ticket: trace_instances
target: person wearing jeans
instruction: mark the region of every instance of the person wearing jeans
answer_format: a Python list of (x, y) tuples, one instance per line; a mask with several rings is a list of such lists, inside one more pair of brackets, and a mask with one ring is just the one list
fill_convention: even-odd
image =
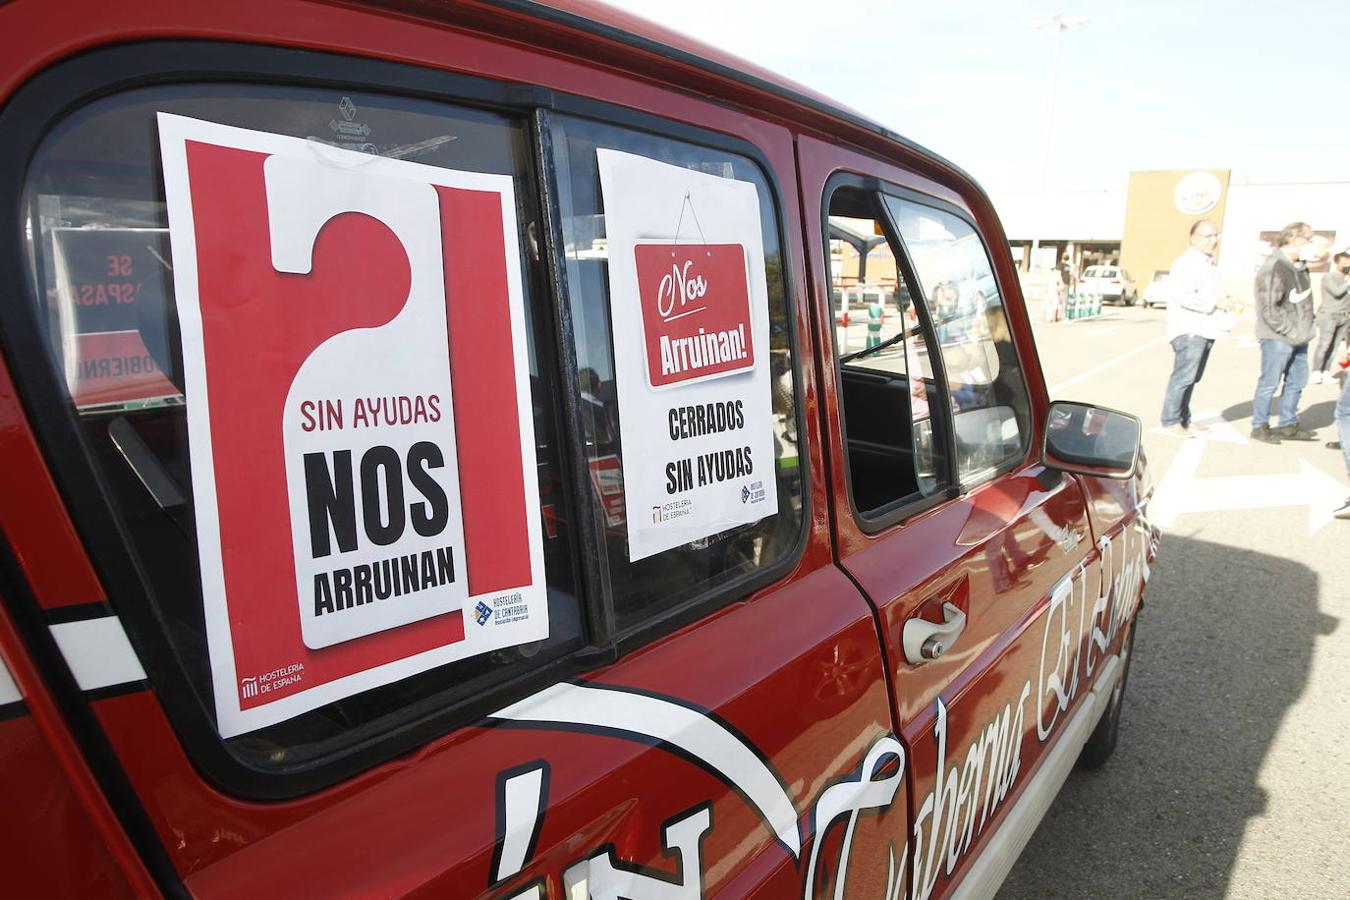
[[(1311, 227), (1302, 221), (1285, 226), (1276, 240), (1276, 248), (1260, 267), (1255, 280), (1256, 321), (1255, 334), (1261, 348), (1261, 366), (1253, 400), (1251, 436), (1253, 440), (1277, 444), (1284, 440), (1316, 440), (1316, 434), (1299, 426), (1297, 416), (1299, 399), (1308, 379), (1308, 345), (1314, 334), (1314, 324), (1311, 279), (1301, 258), (1313, 235)], [(1268, 424), (1271, 400), (1283, 382), (1277, 427), (1271, 428)]]
[(1174, 366), (1165, 393), (1161, 418), (1164, 429), (1181, 436), (1190, 436), (1189, 432), (1206, 430), (1205, 426), (1191, 423), (1190, 402), (1195, 385), (1202, 377), (1214, 340), (1197, 334), (1183, 334), (1175, 337), (1170, 342), (1174, 352)]
[(1193, 433), (1205, 431), (1204, 425), (1192, 424), (1190, 402), (1195, 385), (1202, 377), (1209, 354), (1219, 329), (1218, 323), (1223, 295), (1213, 257), (1218, 245), (1219, 231), (1211, 220), (1198, 220), (1191, 228), (1188, 248), (1172, 265), (1168, 279), (1168, 334), (1174, 353), (1174, 366), (1165, 391), (1160, 423), (1166, 431), (1180, 437), (1190, 437)]
[(1339, 347), (1350, 332), (1350, 268), (1350, 252), (1343, 251), (1335, 254), (1330, 271), (1324, 275), (1321, 284), (1321, 302), (1316, 312), (1317, 338), (1311, 364), (1311, 383), (1317, 384), (1331, 381)]
[[(1350, 477), (1350, 371), (1345, 371), (1340, 396), (1335, 409), (1335, 422), (1338, 430), (1340, 447), (1343, 456), (1348, 477)], [(1350, 519), (1350, 498), (1349, 498), (1334, 512), (1335, 518)], [(1350, 368), (1350, 352), (1342, 361), (1342, 370)]]
[[(1299, 400), (1308, 379), (1308, 344), (1291, 345), (1282, 341), (1261, 339), (1259, 343), (1261, 352), (1260, 373), (1254, 398), (1253, 427), (1252, 437), (1259, 439), (1257, 430), (1266, 428), (1276, 444), (1282, 439), (1310, 440), (1314, 437), (1294, 437), (1290, 432), (1297, 428), (1297, 415)], [(1269, 411), (1275, 392), (1282, 380), (1283, 386), (1278, 407), (1278, 420), (1276, 429), (1268, 429)]]

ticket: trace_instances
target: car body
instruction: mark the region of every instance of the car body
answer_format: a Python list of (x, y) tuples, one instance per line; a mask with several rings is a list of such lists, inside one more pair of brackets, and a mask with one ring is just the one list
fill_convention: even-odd
[(1104, 301), (1120, 303), (1129, 306), (1134, 306), (1138, 299), (1137, 285), (1126, 270), (1116, 265), (1094, 265), (1085, 269), (1080, 284), (1080, 290), (1086, 290), (1099, 294)]
[[(0, 852), (13, 896), (153, 896), (758, 897), (991, 895), (1074, 763), (1101, 764), (1114, 745), (1139, 604), (1157, 548), (1137, 419), (1085, 404), (1050, 404), (1007, 240), (986, 194), (958, 167), (816, 95), (712, 49), (598, 4), (265, 2), (136, 6), (18, 0), (0, 6), (0, 208), (6, 211), (0, 330), (0, 785), (15, 823)], [(856, 347), (840, 345), (833, 297), (859, 275), (830, 253), (830, 217), (850, 218), (884, 241), (890, 297), (908, 298)]]
[(1168, 302), (1167, 289), (1167, 281), (1170, 270), (1156, 270), (1149, 284), (1142, 295), (1145, 306), (1151, 308), (1155, 306), (1166, 306)]

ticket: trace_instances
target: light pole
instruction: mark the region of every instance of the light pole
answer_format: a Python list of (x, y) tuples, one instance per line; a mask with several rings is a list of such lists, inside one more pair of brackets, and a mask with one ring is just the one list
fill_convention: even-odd
[(1054, 131), (1057, 84), (1061, 36), (1068, 28), (1089, 23), (1089, 18), (1077, 16), (1065, 16), (1061, 13), (1057, 12), (1048, 17), (1032, 23), (1034, 30), (1049, 26), (1054, 30), (1054, 44), (1051, 77), (1051, 85), (1040, 191), (1040, 206), (1034, 219), (1036, 224), (1033, 235), (1033, 241), (1028, 262), (1028, 272), (1032, 271), (1039, 246), (1039, 237), (1044, 224), (1049, 172)]

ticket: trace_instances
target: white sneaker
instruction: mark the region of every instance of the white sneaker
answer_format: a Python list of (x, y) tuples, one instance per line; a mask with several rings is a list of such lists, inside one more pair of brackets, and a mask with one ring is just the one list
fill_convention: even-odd
[(1310, 373), (1309, 384), (1322, 384), (1325, 380), (1325, 374), (1319, 370)]

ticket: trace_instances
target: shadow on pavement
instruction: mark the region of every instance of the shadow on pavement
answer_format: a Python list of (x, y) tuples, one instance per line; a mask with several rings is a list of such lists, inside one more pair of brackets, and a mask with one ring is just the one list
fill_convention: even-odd
[(1225, 894), (1248, 819), (1262, 812), (1267, 799), (1256, 778), (1287, 709), (1305, 689), (1316, 639), (1335, 630), (1339, 621), (1318, 609), (1319, 580), (1315, 571), (1291, 560), (1168, 534), (1145, 595), (1121, 725), (1120, 742), (1112, 759), (1099, 772), (1073, 772), (999, 893), (1000, 900), (1023, 898), (1169, 898), (1220, 897)]
[[(1313, 404), (1300, 411), (1299, 416), (1300, 423), (1304, 428), (1317, 429), (1328, 428), (1334, 426), (1334, 420), (1336, 401), (1330, 400)], [(1332, 439), (1331, 435), (1326, 439)]]
[[(1322, 401), (1309, 405), (1305, 404), (1299, 411), (1298, 416), (1299, 423), (1302, 427), (1316, 430), (1331, 427), (1334, 423), (1336, 399)], [(1250, 428), (1251, 409), (1252, 405), (1250, 401), (1245, 401), (1229, 407), (1222, 412), (1222, 418), (1235, 424), (1243, 433)], [(1273, 427), (1278, 420), (1278, 393), (1272, 404), (1270, 423)]]

